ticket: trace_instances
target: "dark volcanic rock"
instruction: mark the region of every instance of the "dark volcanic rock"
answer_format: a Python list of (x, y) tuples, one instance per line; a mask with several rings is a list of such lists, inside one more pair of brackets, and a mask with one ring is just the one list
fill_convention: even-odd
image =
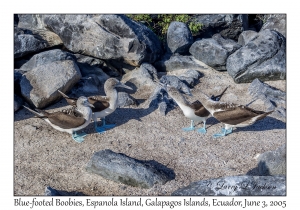
[(179, 189), (172, 193), (173, 196), (262, 196), (266, 195), (271, 196), (286, 196), (286, 176), (244, 176), (236, 176), (224, 177), (215, 179), (205, 180), (200, 181), (191, 183), (189, 186)]
[(183, 72), (183, 73), (178, 76), (178, 78), (190, 87), (196, 86), (197, 82), (202, 75), (200, 72), (195, 70), (190, 69)]
[(76, 83), (72, 89), (71, 94), (74, 96), (79, 97), (83, 95), (99, 95), (100, 91), (104, 92), (104, 88), (103, 88), (105, 80), (104, 81), (100, 81), (97, 75), (91, 74), (90, 75), (83, 77)]
[[(43, 23), (42, 18), (43, 15), (39, 14), (19, 14), (18, 17), (18, 23), (17, 27), (20, 28), (19, 30), (23, 29), (31, 34), (37, 39), (42, 41), (44, 46), (33, 51), (34, 52), (39, 52), (41, 49), (53, 47), (62, 45), (63, 43), (59, 36), (53, 32), (48, 30), (49, 29), (45, 28)], [(28, 43), (25, 39), (27, 45), (29, 45), (32, 43)], [(20, 55), (22, 56), (28, 54), (28, 53), (24, 53), (26, 54)], [(16, 55), (15, 58), (17, 58)], [(15, 41), (16, 43), (16, 38)]]
[(14, 58), (19, 58), (26, 55), (31, 53), (38, 52), (48, 47), (48, 45), (46, 41), (44, 40), (39, 36), (33, 34), (32, 31), (28, 30), (26, 30), (15, 27), (14, 30)]
[(249, 31), (245, 31), (241, 33), (238, 39), (238, 44), (242, 45), (243, 46), (247, 44), (258, 36), (258, 33), (254, 31), (250, 30)]
[(19, 14), (18, 17), (19, 20), (18, 25), (19, 28), (24, 28), (32, 30), (39, 29), (45, 28), (44, 27), (41, 20), (42, 16), (43, 15), (37, 14)]
[(128, 94), (129, 93), (123, 92), (118, 92), (118, 107), (122, 107), (120, 108), (125, 107), (131, 105), (135, 105), (136, 103), (135, 99)]
[(160, 41), (154, 33), (149, 28), (142, 24), (131, 20), (124, 15), (43, 15), (43, 22), (47, 28), (57, 34), (62, 40), (65, 46), (71, 51), (75, 53), (83, 53), (90, 56), (102, 59), (108, 60), (110, 59), (119, 60), (134, 66), (139, 66), (141, 63), (146, 62), (152, 63), (160, 57), (162, 53), (161, 45)]
[(17, 26), (19, 21), (19, 18), (17, 14), (14, 14), (14, 26)]
[(202, 38), (211, 38), (214, 34), (219, 33), (225, 38), (227, 38), (232, 39), (237, 41), (238, 37), (243, 31), (248, 29), (248, 22), (247, 15), (229, 14), (202, 14), (200, 15), (196, 15), (194, 21), (203, 24), (199, 37)]
[(240, 48), (241, 48), (241, 45), (239, 44), (235, 41), (227, 38), (228, 39), (223, 38), (221, 34), (217, 34), (213, 35), (212, 39), (216, 40), (222, 47), (223, 48), (227, 51), (229, 55), (233, 53)]
[(70, 192), (59, 190), (55, 190), (57, 189), (52, 188), (49, 186), (48, 185), (45, 189), (45, 196), (85, 196), (85, 194), (82, 194), (84, 193), (74, 191)]
[(282, 35), (275, 31), (267, 30), (260, 31), (257, 37), (238, 50), (234, 53), (229, 56), (227, 60), (226, 67), (229, 74), (234, 80), (237, 83), (243, 83), (252, 82), (256, 78), (257, 78), (263, 81), (272, 80), (278, 80), (286, 78), (286, 39)]
[(21, 107), (24, 103), (23, 99), (17, 95), (15, 93), (14, 95), (14, 112), (20, 109)]
[(274, 30), (280, 33), (285, 37), (286, 37), (286, 15), (284, 14), (276, 14), (274, 15), (265, 15), (268, 16), (267, 19), (267, 20), (262, 27), (261, 30), (269, 29)]
[(196, 59), (201, 61), (217, 70), (226, 70), (226, 61), (229, 55), (231, 54), (241, 47), (241, 45), (237, 44), (234, 40), (225, 39), (219, 34), (217, 34), (212, 37), (214, 38), (200, 40), (193, 43), (189, 50), (190, 52)]
[[(91, 73), (90, 71), (91, 69), (94, 73), (95, 74), (101, 76), (103, 71), (108, 76), (116, 77), (120, 76), (120, 71), (110, 64), (109, 65), (109, 61), (107, 61), (92, 57), (79, 54), (75, 54), (77, 61), (79, 67), (82, 66), (85, 68), (87, 66), (93, 67), (91, 68), (88, 67), (88, 72), (85, 74), (84, 69), (83, 71), (81, 70), (83, 75), (84, 75)], [(99, 73), (97, 72), (100, 71)], [(101, 80), (100, 77), (99, 79)]]
[(15, 69), (14, 72), (14, 93), (17, 94), (21, 95), (21, 89), (20, 84), (22, 77), (22, 72), (18, 70)]
[(176, 76), (172, 75), (165, 75), (160, 78), (160, 82), (163, 84), (172, 86), (186, 94), (190, 94), (190, 88)]
[(285, 118), (286, 118), (286, 109), (285, 111), (286, 103), (286, 93), (273, 87), (269, 86), (269, 85), (262, 82), (258, 79), (255, 79), (250, 85), (248, 89), (248, 93), (252, 96), (252, 98), (254, 101), (258, 99), (262, 100), (264, 103), (266, 107), (267, 111), (275, 110), (274, 115), (275, 113), (278, 117)]
[(80, 70), (83, 77), (88, 77), (92, 75), (96, 75), (101, 83), (103, 83), (110, 77), (105, 73), (104, 73), (102, 69), (85, 63), (77, 63), (78, 66)]
[(172, 53), (187, 54), (188, 52), (189, 47), (191, 46), (193, 42), (193, 38), (189, 28), (186, 24), (181, 22), (173, 21), (170, 25), (167, 32), (167, 41), (168, 51), (169, 49)]
[[(160, 83), (172, 86), (176, 88), (183, 93), (190, 94), (190, 90), (189, 86), (192, 87), (200, 77), (200, 72), (193, 70), (188, 70), (183, 72), (183, 73), (176, 76), (174, 75), (165, 75), (160, 78)], [(172, 107), (176, 106), (176, 102), (171, 98), (169, 97), (167, 93), (162, 87), (158, 86), (156, 86), (147, 101), (148, 107), (157, 107), (161, 115), (166, 115), (168, 107), (172, 108)]]
[(64, 92), (68, 92), (78, 81), (81, 77), (81, 74), (79, 68), (73, 60), (65, 60), (63, 61), (57, 61), (38, 66), (24, 74), (22, 78), (20, 83), (21, 87), (22, 96), (31, 104), (38, 108), (43, 108), (52, 103), (63, 97), (58, 93), (58, 89)]
[(44, 65), (57, 61), (62, 61), (67, 60), (76, 61), (76, 57), (72, 54), (61, 50), (59, 49), (55, 49), (53, 50), (45, 51), (37, 54), (33, 56), (30, 60), (21, 66), (20, 69), (24, 71), (29, 71), (39, 66)]
[(158, 81), (158, 79), (157, 70), (151, 64), (147, 63), (143, 63), (140, 67), (124, 75), (122, 81), (126, 81), (124, 83), (128, 81), (132, 83), (138, 88), (139, 88), (145, 85), (152, 86), (154, 86), (155, 85), (153, 81), (154, 80)]
[(103, 150), (95, 153), (87, 165), (85, 169), (89, 172), (97, 174), (107, 179), (117, 182), (136, 187), (145, 188), (150, 188), (157, 184), (164, 184), (169, 181), (175, 178), (175, 175), (173, 171), (158, 163), (154, 161), (141, 161), (127, 156), (119, 153), (115, 153), (110, 150)]
[(178, 54), (172, 55), (166, 54), (162, 59), (154, 63), (155, 68), (159, 71), (163, 72), (168, 71), (166, 72), (184, 69), (204, 70), (207, 69), (202, 65), (201, 65), (199, 61), (192, 56), (188, 56), (176, 55)]
[(259, 175), (266, 176), (282, 175), (286, 175), (286, 144), (284, 144), (276, 150), (274, 151), (269, 151), (264, 153), (260, 155), (258, 159), (259, 163), (258, 162)]

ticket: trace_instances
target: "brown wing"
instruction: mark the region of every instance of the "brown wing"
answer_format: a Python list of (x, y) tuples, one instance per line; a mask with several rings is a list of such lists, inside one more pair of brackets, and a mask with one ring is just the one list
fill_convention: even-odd
[(92, 97), (88, 97), (89, 104), (90, 102), (94, 107), (93, 109), (92, 107), (92, 112), (99, 112), (109, 107), (109, 99), (107, 97), (101, 96), (90, 96)]
[(66, 129), (75, 128), (80, 126), (86, 122), (86, 120), (85, 119), (81, 117), (77, 117), (73, 115), (69, 115), (65, 113), (61, 112), (54, 112), (56, 113), (49, 114), (48, 118), (51, 123), (60, 127), (64, 129)]
[(226, 124), (235, 125), (239, 124), (259, 115), (264, 113), (266, 112), (258, 111), (254, 110), (248, 107), (242, 105), (238, 105), (238, 106), (227, 108), (227, 110), (225, 111), (219, 111), (214, 113), (213, 116), (218, 120)]
[(195, 112), (195, 116), (196, 115), (200, 117), (208, 117), (210, 113), (209, 112), (206, 108), (205, 110), (205, 108), (200, 101), (196, 100), (198, 101), (196, 101), (191, 104), (190, 105), (191, 108), (195, 110), (194, 114)]
[(79, 112), (75, 106), (72, 107), (68, 109), (64, 109), (60, 112), (66, 113), (64, 114), (72, 115), (76, 117), (83, 117), (82, 113)]
[(65, 98), (65, 99), (69, 105), (76, 106), (77, 100), (77, 98)]

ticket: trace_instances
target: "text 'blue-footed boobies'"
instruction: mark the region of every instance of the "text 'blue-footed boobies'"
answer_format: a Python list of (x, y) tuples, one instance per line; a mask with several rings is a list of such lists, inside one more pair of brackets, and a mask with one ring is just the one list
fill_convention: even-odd
[[(121, 83), (121, 82), (114, 78), (108, 78), (104, 84), (104, 89), (106, 96), (100, 96), (100, 95), (88, 97), (88, 101), (95, 107), (92, 110), (93, 114), (92, 118), (94, 122), (94, 126), (96, 131), (99, 133), (103, 133), (108, 128), (112, 128), (116, 126), (113, 124), (106, 124), (105, 119), (105, 117), (115, 111), (117, 107), (118, 103), (118, 93), (116, 89), (116, 87), (120, 87), (132, 90), (132, 88), (126, 85)], [(67, 101), (68, 103), (69, 104), (74, 106), (76, 103), (77, 98), (71, 98), (66, 95), (60, 91), (59, 91)], [(97, 119), (100, 118), (103, 123), (101, 127), (97, 127)]]
[[(191, 126), (186, 128), (183, 128), (184, 131), (190, 131), (195, 129), (194, 124), (194, 122), (203, 122), (203, 127), (196, 130), (200, 133), (206, 133), (206, 121), (210, 114), (211, 113), (207, 110), (205, 108), (200, 101), (196, 101), (192, 103), (188, 102), (185, 98), (182, 93), (181, 94), (177, 88), (167, 85), (166, 84), (166, 89), (168, 94), (172, 97), (181, 109), (186, 117), (190, 119), (191, 119)], [(220, 99), (226, 90), (227, 88), (219, 95), (217, 96), (213, 96), (211, 97), (215, 100), (220, 100)], [(160, 86), (164, 86), (161, 83)]]
[(93, 105), (89, 103), (87, 98), (83, 96), (79, 97), (76, 103), (77, 107), (76, 109), (76, 113), (74, 113), (74, 109), (71, 109), (57, 112), (49, 113), (45, 111), (36, 109), (38, 112), (34, 111), (29, 108), (25, 106), (24, 107), (28, 110), (34, 114), (39, 118), (43, 119), (48, 123), (55, 129), (64, 132), (70, 133), (75, 141), (80, 143), (85, 140), (84, 139), (85, 133), (79, 134), (76, 133), (76, 131), (80, 130), (86, 127), (90, 123), (92, 116), (92, 112), (91, 107), (95, 107)]
[(268, 112), (259, 111), (255, 110), (243, 105), (239, 105), (231, 103), (221, 102), (211, 100), (207, 95), (200, 91), (200, 100), (203, 105), (211, 114), (211, 115), (219, 121), (225, 124), (225, 128), (222, 129), (222, 133), (218, 134), (214, 134), (213, 137), (220, 137), (232, 133), (232, 129), (235, 127), (245, 127), (253, 124), (257, 121), (264, 118), (275, 110)]

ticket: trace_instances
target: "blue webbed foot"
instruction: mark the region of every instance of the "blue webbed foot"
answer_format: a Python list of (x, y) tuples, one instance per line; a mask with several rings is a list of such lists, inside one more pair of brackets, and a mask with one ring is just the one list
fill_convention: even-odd
[(195, 129), (195, 127), (185, 127), (187, 128), (182, 128), (183, 131), (191, 131)]
[(83, 142), (84, 140), (84, 138), (87, 134), (86, 133), (78, 134), (76, 132), (72, 134), (72, 136), (73, 140), (74, 140), (79, 143)]
[(207, 132), (204, 126), (203, 128), (199, 128), (197, 131), (200, 133), (206, 134), (205, 133)]
[(95, 130), (100, 134), (102, 134), (106, 131), (104, 127), (102, 126), (100, 127), (95, 127)]
[(182, 128), (182, 130), (187, 131), (191, 131), (195, 129), (194, 125), (194, 121), (192, 119), (191, 122), (191, 126), (190, 127)]
[(227, 135), (225, 133), (221, 133), (219, 134), (214, 134), (213, 137), (216, 138), (221, 137)]
[(224, 128), (222, 128), (222, 133), (218, 134), (214, 134), (213, 137), (216, 138), (220, 137), (225, 136), (228, 134), (232, 133), (232, 128), (228, 129), (228, 130)]

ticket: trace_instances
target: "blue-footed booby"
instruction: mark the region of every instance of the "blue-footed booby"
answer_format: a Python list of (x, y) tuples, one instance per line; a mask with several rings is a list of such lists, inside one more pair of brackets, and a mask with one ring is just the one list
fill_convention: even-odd
[[(118, 103), (118, 93), (116, 89), (116, 87), (120, 87), (132, 90), (132, 88), (126, 85), (121, 83), (121, 82), (114, 78), (108, 78), (104, 84), (104, 89), (106, 96), (99, 96), (101, 95), (92, 96), (88, 97), (88, 99), (89, 103), (93, 104), (94, 108), (92, 108), (93, 115), (92, 118), (94, 122), (94, 125), (95, 129), (98, 133), (102, 133), (105, 132), (106, 128), (111, 128), (115, 127), (115, 124), (106, 124), (105, 119), (105, 117), (115, 111), (117, 107)], [(60, 92), (70, 105), (74, 106), (76, 103), (77, 98), (71, 98), (66, 95), (60, 91), (58, 90)], [(97, 119), (100, 118), (103, 123), (101, 127), (97, 127)]]
[(219, 121), (225, 124), (225, 128), (222, 129), (222, 133), (218, 134), (214, 134), (213, 137), (217, 138), (232, 133), (232, 129), (235, 127), (245, 127), (253, 124), (257, 121), (264, 118), (268, 115), (272, 113), (273, 111), (266, 112), (255, 110), (246, 106), (232, 103), (214, 101), (205, 94), (200, 91), (200, 100), (204, 107), (209, 111), (211, 115)]
[(72, 135), (72, 138), (77, 142), (81, 143), (84, 139), (85, 133), (79, 134), (75, 132), (84, 128), (90, 123), (92, 116), (92, 112), (91, 107), (95, 107), (93, 105), (89, 103), (87, 98), (83, 96), (82, 96), (80, 97), (79, 97), (76, 103), (77, 107), (76, 108), (76, 112), (74, 113), (74, 108), (67, 110), (50, 113), (47, 112), (42, 110), (36, 109), (37, 111), (32, 110), (29, 108), (25, 106), (24, 107), (35, 115), (39, 118), (43, 119), (53, 127), (53, 128), (62, 132), (66, 132)]
[[(206, 121), (210, 114), (211, 113), (207, 110), (205, 108), (200, 101), (196, 101), (192, 103), (188, 102), (184, 96), (177, 90), (177, 88), (167, 85), (166, 89), (168, 93), (176, 102), (183, 112), (186, 117), (190, 119), (191, 119), (191, 127), (181, 128), (185, 131), (190, 131), (195, 129), (194, 124), (194, 122), (203, 122), (203, 127), (196, 130), (200, 133), (206, 133)], [(217, 96), (213, 96), (211, 97), (215, 100), (219, 100), (227, 89), (228, 87), (219, 95)]]

